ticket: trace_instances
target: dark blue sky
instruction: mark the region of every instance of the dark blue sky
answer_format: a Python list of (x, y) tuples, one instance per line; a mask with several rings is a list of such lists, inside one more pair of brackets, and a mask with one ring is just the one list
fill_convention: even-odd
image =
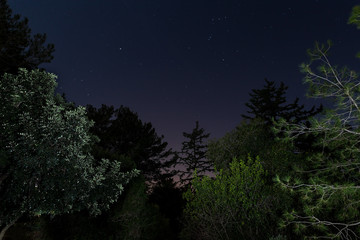
[(289, 86), (289, 101), (299, 96), (301, 103), (312, 104), (305, 97), (306, 86), (302, 84), (303, 75), (299, 71), (299, 64), (307, 60), (306, 50), (312, 47), (315, 41), (325, 42), (328, 38), (334, 42), (331, 60), (336, 64), (356, 68), (360, 62), (355, 57), (355, 53), (360, 50), (360, 31), (346, 23), (352, 8), (360, 2), (353, 0), (311, 0), (293, 1), (277, 0), (273, 1), (237, 0), (57, 0), (8, 0), (13, 11), (29, 18), (29, 23), (34, 33), (47, 33), (49, 43), (55, 43), (55, 57), (52, 63), (44, 66), (49, 71), (58, 75), (59, 92), (65, 92), (69, 100), (81, 105), (91, 104), (98, 107), (102, 103), (115, 106), (124, 105), (137, 112), (143, 121), (151, 122), (159, 134), (163, 134), (171, 147), (178, 148), (182, 140), (182, 132), (191, 130), (195, 125), (196, 120), (217, 139), (236, 127), (246, 109), (244, 104), (249, 100), (249, 92), (254, 88), (261, 88), (264, 84), (264, 78), (278, 82), (282, 81)]

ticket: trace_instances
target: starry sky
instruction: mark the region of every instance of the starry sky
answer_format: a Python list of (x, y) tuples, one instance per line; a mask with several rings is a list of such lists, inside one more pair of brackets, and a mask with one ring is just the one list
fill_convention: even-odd
[(58, 75), (58, 92), (65, 93), (68, 99), (80, 105), (91, 104), (98, 107), (102, 104), (118, 106), (123, 105), (138, 113), (141, 120), (152, 123), (158, 134), (163, 135), (170, 146), (178, 150), (181, 145), (183, 131), (190, 132), (195, 126), (196, 119), (206, 131), (211, 133), (211, 138), (218, 138), (236, 127), (242, 120), (241, 115), (247, 111), (245, 104), (249, 99), (249, 91), (263, 87), (265, 78), (278, 83), (282, 81), (289, 86), (288, 99), (293, 100), (297, 95), (306, 106), (320, 103), (305, 99), (306, 86), (302, 84), (303, 75), (299, 71), (299, 64), (308, 60), (306, 50), (312, 47), (315, 41), (324, 42), (330, 38), (334, 43), (330, 60), (337, 65), (346, 65), (357, 71), (360, 60), (355, 58), (356, 51), (360, 51), (360, 30), (346, 23), (351, 10), (360, 1), (350, 0), (301, 0), (296, 1), (278, 0), (114, 0), (7, 0), (13, 11), (29, 18), (29, 24), (34, 33), (46, 33), (49, 44), (54, 43), (56, 49), (52, 63), (43, 65), (48, 71)]

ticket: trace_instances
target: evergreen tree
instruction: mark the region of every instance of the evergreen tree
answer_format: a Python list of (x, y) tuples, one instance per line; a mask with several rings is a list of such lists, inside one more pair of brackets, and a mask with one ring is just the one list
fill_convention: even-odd
[(21, 16), (17, 14), (13, 15), (11, 10), (6, 0), (0, 0), (0, 76), (2, 76), (5, 72), (15, 74), (18, 70), (18, 68), (25, 68), (30, 70), (38, 68), (39, 65), (43, 63), (49, 63), (53, 59), (54, 45), (50, 44), (45, 45), (46, 39), (46, 34), (39, 34), (31, 35), (31, 30), (28, 25), (28, 18), (21, 19)]
[(286, 97), (285, 95), (288, 88), (282, 81), (278, 88), (273, 81), (269, 81), (265, 79), (266, 84), (263, 89), (253, 89), (250, 95), (251, 97), (248, 103), (244, 104), (250, 109), (247, 113), (253, 116), (242, 114), (242, 117), (246, 119), (253, 119), (258, 118), (263, 120), (268, 125), (272, 125), (273, 121), (277, 121), (282, 118), (286, 119), (288, 121), (293, 121), (297, 123), (317, 114), (322, 111), (322, 106), (316, 109), (315, 109), (314, 105), (310, 110), (304, 110), (304, 105), (298, 105), (299, 98), (296, 98), (293, 103), (286, 104)]
[[(352, 10), (351, 14), (348, 20), (348, 24), (352, 24), (356, 25), (357, 29), (360, 29), (360, 5), (356, 5), (358, 6), (354, 6)], [(358, 52), (356, 56), (359, 58), (360, 58), (360, 52)]]
[(299, 203), (294, 209), (286, 214), (283, 226), (290, 225), (294, 226), (296, 232), (308, 238), (356, 239), (360, 239), (360, 225), (359, 216), (360, 180), (359, 168), (360, 160), (359, 141), (360, 131), (359, 127), (360, 119), (360, 92), (358, 75), (347, 68), (339, 68), (332, 65), (328, 58), (328, 52), (331, 46), (321, 45), (316, 43), (314, 49), (308, 51), (310, 58), (310, 63), (300, 65), (306, 75), (305, 82), (309, 84), (309, 97), (322, 98), (332, 100), (333, 108), (326, 110), (325, 114), (319, 119), (311, 119), (311, 125), (300, 123), (296, 124), (282, 120), (277, 127), (279, 131), (283, 130), (286, 135), (285, 141), (292, 141), (303, 135), (313, 134), (317, 136), (315, 144), (323, 149), (324, 151), (308, 155), (301, 166), (292, 176), (283, 179), (277, 178), (277, 182), (286, 189), (288, 189), (298, 197)]
[(193, 178), (193, 174), (196, 169), (198, 175), (204, 174), (213, 170), (212, 164), (206, 158), (207, 145), (205, 141), (210, 135), (209, 133), (205, 133), (204, 129), (199, 127), (199, 123), (200, 122), (196, 121), (196, 125), (192, 132), (190, 133), (183, 132), (183, 136), (188, 140), (182, 142), (182, 147), (181, 152), (175, 154), (175, 166), (178, 166), (176, 171), (180, 178), (180, 182), (186, 185), (190, 183)]
[(93, 155), (98, 159), (106, 157), (111, 158), (118, 155), (124, 155), (128, 157), (128, 161), (124, 163), (125, 169), (131, 169), (135, 167), (144, 175), (147, 181), (159, 181), (170, 164), (167, 158), (171, 154), (171, 150), (167, 150), (167, 143), (163, 141), (164, 136), (158, 136), (151, 123), (143, 123), (139, 118), (137, 114), (133, 112), (127, 107), (121, 106), (117, 109), (112, 106), (103, 105), (98, 109), (88, 104), (87, 111), (89, 119), (95, 122), (91, 130), (94, 135), (98, 136), (100, 140), (93, 149)]

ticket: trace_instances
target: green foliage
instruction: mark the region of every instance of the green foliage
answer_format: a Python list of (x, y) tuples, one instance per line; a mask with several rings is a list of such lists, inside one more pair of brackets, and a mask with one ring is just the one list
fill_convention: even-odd
[[(170, 223), (167, 215), (162, 212), (162, 207), (149, 200), (146, 194), (147, 188), (145, 184), (152, 180), (151, 187), (156, 180), (159, 184), (163, 176), (160, 172), (165, 168), (166, 164), (163, 164), (162, 159), (170, 152), (166, 150), (167, 143), (162, 141), (163, 137), (158, 137), (150, 123), (143, 123), (139, 118), (137, 114), (133, 112), (128, 108), (121, 106), (118, 110), (113, 107), (104, 105), (97, 109), (89, 105), (87, 107), (87, 115), (94, 121), (94, 126), (90, 128), (90, 132), (98, 136), (98, 142), (91, 147), (91, 152), (97, 164), (104, 158), (109, 159), (110, 162), (120, 160), (122, 169), (130, 170), (136, 167), (140, 169), (143, 174), (139, 177), (133, 180), (124, 190), (118, 202), (109, 205), (109, 210), (96, 217), (90, 216), (85, 212), (77, 213), (56, 217), (55, 221), (50, 221), (51, 232), (54, 239), (61, 239), (65, 238), (72, 239), (102, 239), (106, 238), (117, 239), (171, 239), (175, 238), (170, 228)], [(68, 232), (56, 227), (56, 225), (64, 226)], [(171, 208), (175, 207), (170, 201)], [(175, 211), (181, 211), (181, 209), (175, 209)]]
[[(188, 185), (193, 178), (193, 174), (196, 169), (198, 175), (202, 175), (207, 173), (213, 170), (213, 166), (206, 158), (207, 145), (203, 142), (211, 135), (207, 133), (206, 134), (204, 129), (199, 127), (198, 121), (196, 121), (196, 127), (189, 133), (183, 132), (183, 136), (188, 140), (182, 142), (182, 147), (181, 152), (176, 153), (174, 159), (176, 165), (181, 165), (176, 172), (179, 176), (181, 184)], [(186, 168), (183, 170), (181, 169)]]
[[(91, 240), (104, 239), (118, 240), (129, 239), (148, 239), (150, 240), (165, 239), (169, 240), (177, 238), (171, 226), (171, 219), (167, 216), (168, 212), (164, 214), (161, 210), (161, 206), (149, 200), (146, 192), (147, 188), (144, 177), (140, 176), (132, 179), (130, 183), (126, 186), (124, 192), (120, 197), (119, 201), (111, 205), (109, 211), (104, 211), (101, 215), (95, 216), (90, 216), (87, 212), (83, 211), (79, 213), (66, 214), (61, 216), (57, 216), (53, 219), (47, 220), (47, 226), (44, 230), (50, 236), (48, 240), (77, 239)], [(171, 211), (179, 211), (172, 202), (168, 202), (169, 208), (172, 207)]]
[[(358, 6), (354, 6), (352, 10), (351, 14), (348, 20), (348, 24), (352, 24), (356, 25), (357, 29), (360, 29), (360, 5), (356, 5)], [(359, 51), (356, 55), (357, 58), (360, 58), (360, 53)]]
[(132, 180), (125, 188), (124, 194), (120, 197), (119, 201), (112, 205), (110, 209), (95, 217), (88, 214), (84, 211), (79, 213), (67, 214), (63, 216), (56, 216), (53, 220), (49, 220), (47, 230), (50, 236), (49, 240), (66, 239), (90, 240), (105, 239), (113, 240), (136, 239), (152, 240), (163, 239), (175, 239), (169, 226), (169, 221), (160, 212), (158, 206), (153, 204), (148, 201), (148, 197), (146, 193), (147, 188), (144, 177), (140, 175)]
[(0, 98), (2, 102), (0, 109), (0, 148), (7, 161), (3, 161), (0, 170), (0, 226), (4, 227), (11, 224), (24, 214), (37, 215), (47, 214), (54, 215), (77, 211), (87, 208), (94, 214), (98, 214), (103, 209), (107, 209), (111, 203), (115, 202), (123, 191), (123, 187), (133, 176), (137, 175), (137, 170), (126, 173), (120, 171), (120, 162), (103, 159), (95, 164), (93, 157), (87, 151), (93, 140), (88, 130), (93, 124), (87, 119), (85, 108), (77, 107), (71, 110), (62, 105), (57, 103), (54, 91), (56, 84), (56, 76), (39, 70), (28, 71), (20, 68), (18, 75), (5, 74), (0, 82)]
[(312, 134), (317, 136), (314, 146), (321, 147), (322, 151), (309, 154), (297, 171), (297, 177), (292, 176), (285, 179), (276, 179), (280, 185), (298, 197), (299, 203), (293, 210), (284, 215), (285, 219), (284, 225), (294, 225), (294, 231), (309, 238), (317, 238), (322, 237), (338, 239), (357, 239), (360, 235), (359, 211), (360, 207), (359, 199), (360, 195), (359, 187), (360, 183), (359, 167), (360, 153), (359, 148), (360, 94), (360, 89), (358, 85), (358, 75), (353, 71), (346, 68), (339, 68), (331, 64), (328, 58), (328, 54), (331, 44), (315, 44), (314, 50), (309, 50), (310, 63), (300, 65), (302, 70), (306, 75), (304, 80), (309, 86), (308, 96), (316, 98), (330, 99), (333, 108), (326, 110), (321, 118), (310, 120), (311, 125), (290, 123), (282, 120), (277, 127), (278, 131), (282, 130), (285, 135), (284, 141), (295, 141), (300, 136)]
[(348, 24), (352, 24), (356, 25), (359, 30), (360, 28), (360, 6), (358, 5), (356, 6), (354, 6), (352, 10), (351, 14), (348, 20)]
[(261, 161), (263, 168), (269, 173), (264, 177), (266, 188), (273, 189), (269, 192), (264, 194), (271, 198), (273, 203), (271, 216), (263, 216), (268, 219), (266, 228), (270, 229), (269, 236), (271, 231), (274, 234), (282, 233), (288, 236), (287, 229), (279, 230), (278, 225), (282, 215), (283, 211), (290, 208), (292, 204), (296, 204), (285, 191), (274, 186), (273, 178), (277, 175), (285, 176), (292, 170), (292, 166), (296, 166), (301, 164), (302, 160), (300, 155), (294, 153), (294, 147), (290, 144), (274, 140), (274, 136), (269, 127), (261, 120), (256, 119), (249, 122), (243, 122), (234, 130), (217, 140), (213, 140), (209, 144), (207, 155), (208, 159), (214, 162), (217, 168), (229, 169), (230, 160), (234, 158), (241, 159), (246, 159), (249, 154), (254, 159), (257, 155)]
[(0, 0), (0, 76), (2, 76), (5, 72), (14, 74), (17, 72), (18, 68), (35, 69), (42, 63), (49, 63), (53, 58), (52, 54), (54, 51), (54, 44), (49, 44), (45, 45), (46, 38), (46, 34), (39, 34), (31, 35), (31, 30), (28, 25), (28, 18), (21, 19), (20, 15), (16, 14), (14, 16), (6, 0)]
[(228, 168), (229, 164), (233, 158), (246, 159), (249, 153), (251, 157), (259, 156), (265, 169), (266, 169), (271, 177), (277, 174), (283, 175), (289, 171), (291, 165), (298, 161), (297, 156), (293, 154), (291, 145), (275, 141), (272, 133), (267, 125), (262, 120), (256, 119), (247, 123), (244, 121), (232, 131), (228, 133), (223, 137), (219, 139), (210, 141), (208, 147), (207, 158), (214, 163), (217, 168)]
[(272, 200), (269, 196), (269, 192), (271, 188), (266, 187), (265, 182), (266, 173), (261, 164), (259, 158), (253, 159), (249, 156), (246, 161), (234, 159), (227, 170), (220, 170), (216, 175), (214, 179), (206, 176), (200, 178), (196, 174), (192, 183), (192, 187), (184, 194), (187, 204), (184, 212), (187, 222), (187, 226), (183, 232), (183, 238), (200, 239), (260, 239), (271, 233), (271, 229), (266, 229), (268, 217), (271, 212)]

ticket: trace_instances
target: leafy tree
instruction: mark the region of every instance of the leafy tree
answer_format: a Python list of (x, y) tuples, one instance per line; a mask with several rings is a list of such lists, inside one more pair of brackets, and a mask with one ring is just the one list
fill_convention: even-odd
[[(100, 162), (104, 158), (109, 159), (111, 163), (115, 159), (122, 159), (122, 170), (130, 170), (136, 167), (146, 176), (146, 181), (158, 181), (162, 179), (163, 175), (161, 172), (165, 165), (162, 161), (161, 154), (166, 152), (166, 143), (161, 142), (162, 138), (158, 137), (150, 124), (141, 122), (136, 113), (134, 113), (127, 108), (122, 106), (118, 109), (114, 109), (114, 107), (103, 105), (97, 109), (89, 105), (87, 108), (87, 114), (95, 123), (90, 132), (98, 136), (99, 140), (96, 144), (92, 145), (91, 152), (96, 162)], [(111, 204), (109, 210), (102, 213), (100, 216), (92, 217), (86, 212), (74, 213), (58, 217), (54, 220), (49, 221), (49, 230), (53, 236), (57, 236), (53, 239), (101, 239), (105, 238), (122, 239), (126, 237), (135, 239), (140, 238), (144, 238), (145, 234), (152, 231), (158, 227), (165, 226), (163, 230), (169, 230), (162, 221), (167, 221), (159, 211), (158, 207), (153, 205), (148, 199), (146, 195), (146, 190), (142, 191), (144, 182), (142, 177), (133, 180), (128, 184), (118, 202)], [(131, 219), (121, 220), (118, 217), (120, 213), (130, 214), (132, 210)], [(140, 201), (135, 204), (138, 209), (125, 209), (129, 206), (129, 202)], [(141, 230), (138, 235), (130, 233), (136, 229), (137, 225)], [(57, 225), (66, 226), (67, 231), (57, 227)], [(149, 234), (147, 239), (151, 239), (153, 235)], [(163, 152), (157, 151), (164, 147)], [(151, 218), (150, 212), (154, 215)], [(151, 183), (152, 188), (155, 184)], [(70, 109), (74, 106), (70, 105)], [(145, 226), (149, 224), (152, 226)]]
[(264, 216), (264, 218), (268, 218), (267, 224), (267, 228), (272, 229), (272, 234), (279, 234), (290, 235), (289, 229), (278, 229), (278, 225), (285, 210), (292, 208), (290, 207), (297, 202), (290, 198), (284, 190), (274, 187), (273, 178), (277, 175), (286, 175), (292, 170), (292, 166), (301, 164), (302, 160), (300, 155), (293, 152), (294, 148), (291, 144), (275, 141), (269, 128), (262, 120), (257, 119), (247, 122), (243, 121), (238, 127), (219, 139), (210, 141), (208, 147), (207, 158), (214, 163), (215, 167), (219, 169), (229, 169), (231, 163), (233, 158), (241, 159), (245, 159), (249, 156), (254, 159), (258, 156), (261, 161), (262, 166), (267, 173), (264, 177), (266, 188), (272, 188), (272, 191), (263, 194), (277, 204), (272, 207), (272, 217)]
[(110, 239), (114, 240), (133, 239), (131, 240), (142, 239), (146, 240), (169, 239), (174, 239), (169, 224), (169, 220), (160, 213), (158, 206), (148, 201), (147, 188), (144, 177), (140, 176), (132, 179), (130, 183), (126, 185), (124, 193), (120, 197), (119, 201), (111, 206), (109, 210), (104, 212), (100, 215), (95, 217), (90, 215), (85, 212), (69, 214), (62, 216), (58, 216), (51, 220), (48, 219), (47, 234), (51, 240), (73, 239), (84, 240)]
[(15, 74), (18, 70), (18, 68), (26, 68), (30, 70), (35, 69), (42, 63), (49, 63), (53, 59), (54, 45), (50, 44), (45, 45), (46, 38), (46, 34), (39, 34), (31, 35), (31, 30), (28, 25), (28, 18), (21, 19), (21, 16), (17, 14), (13, 15), (11, 10), (6, 0), (0, 0), (0, 76), (2, 76), (5, 72)]
[(198, 121), (196, 121), (196, 125), (192, 132), (190, 133), (183, 132), (183, 136), (188, 140), (182, 142), (182, 148), (180, 153), (176, 153), (175, 158), (176, 163), (175, 166), (180, 165), (176, 171), (179, 175), (181, 183), (186, 185), (190, 183), (193, 178), (193, 173), (196, 169), (198, 175), (207, 173), (213, 170), (213, 168), (211, 164), (206, 158), (207, 145), (203, 142), (211, 135), (207, 133), (206, 134), (204, 129), (199, 127)]
[(301, 135), (314, 134), (319, 136), (315, 144), (322, 148), (323, 152), (313, 154), (307, 157), (298, 173), (297, 177), (281, 179), (277, 178), (278, 183), (286, 189), (299, 196), (300, 203), (298, 207), (286, 214), (284, 225), (293, 225), (296, 231), (309, 238), (360, 239), (360, 223), (359, 218), (360, 212), (359, 169), (360, 153), (359, 149), (360, 133), (359, 125), (360, 119), (360, 92), (358, 76), (355, 72), (346, 68), (334, 67), (328, 58), (328, 52), (331, 46), (330, 41), (328, 45), (316, 43), (313, 50), (309, 50), (310, 62), (301, 65), (302, 72), (306, 74), (304, 81), (309, 85), (308, 96), (316, 98), (322, 98), (332, 100), (333, 108), (327, 110), (320, 119), (312, 118), (310, 127), (302, 123), (295, 124), (284, 121), (278, 124), (277, 130), (283, 129), (286, 136), (285, 141), (292, 141)]
[(109, 210), (104, 212), (100, 215), (95, 217), (88, 214), (84, 211), (80, 213), (67, 214), (62, 216), (58, 216), (48, 221), (47, 234), (51, 240), (73, 239), (84, 240), (110, 239), (114, 240), (133, 239), (147, 239), (151, 240), (164, 239), (174, 239), (169, 224), (169, 220), (159, 211), (159, 207), (148, 200), (147, 187), (143, 175), (132, 179), (130, 183), (126, 185), (124, 193), (120, 197), (119, 201), (111, 206)]
[(91, 123), (86, 117), (86, 110), (82, 107), (78, 107), (72, 110), (68, 110), (61, 104), (57, 104), (59, 96), (55, 98), (54, 93), (56, 84), (55, 75), (35, 70), (30, 72), (24, 69), (20, 69), (18, 75), (5, 74), (0, 82), (0, 98), (2, 102), (0, 109), (0, 147), (1, 151), (0, 166), (0, 240), (4, 237), (6, 230), (10, 227), (23, 215), (36, 215), (49, 214), (54, 215), (77, 211), (86, 208), (93, 214), (97, 214), (102, 210), (108, 208), (110, 203), (115, 202), (123, 191), (123, 187), (133, 176), (137, 175), (137, 170), (126, 173), (120, 171), (120, 161), (111, 161), (105, 160), (95, 163), (93, 157), (88, 153), (92, 139), (89, 130)]
[(245, 119), (262, 119), (268, 125), (272, 125), (273, 121), (277, 121), (282, 118), (286, 119), (287, 121), (291, 120), (295, 122), (299, 122), (308, 119), (308, 118), (317, 114), (322, 111), (322, 106), (316, 109), (315, 109), (314, 105), (310, 110), (304, 110), (304, 105), (298, 105), (299, 98), (296, 98), (293, 103), (286, 104), (286, 99), (285, 95), (288, 88), (282, 81), (278, 88), (273, 81), (269, 81), (265, 79), (266, 84), (263, 89), (253, 89), (250, 95), (251, 97), (248, 103), (245, 104), (250, 110), (246, 112), (254, 116), (249, 116), (244, 114), (241, 116)]
[(259, 158), (253, 159), (249, 156), (246, 161), (234, 159), (231, 163), (228, 170), (220, 170), (213, 179), (207, 176), (200, 178), (195, 173), (195, 177), (192, 183), (192, 187), (184, 194), (187, 204), (184, 212), (187, 220), (187, 226), (183, 232), (183, 238), (190, 239), (266, 239), (267, 235), (271, 234), (272, 230), (266, 228), (267, 224), (265, 224), (271, 214), (273, 202), (267, 193), (272, 190), (265, 185), (265, 180), (266, 173), (261, 164)]
[(206, 155), (209, 160), (218, 168), (227, 169), (233, 158), (244, 159), (249, 155), (254, 158), (258, 155), (264, 167), (267, 171), (270, 179), (277, 174), (287, 173), (292, 165), (299, 161), (297, 155), (293, 153), (293, 148), (290, 144), (286, 144), (278, 141), (274, 141), (274, 137), (269, 128), (261, 119), (256, 119), (248, 122), (244, 121), (233, 130), (221, 138), (212, 140), (209, 143)]
[(167, 150), (167, 143), (163, 141), (163, 136), (159, 137), (150, 123), (143, 123), (139, 118), (137, 114), (133, 112), (127, 107), (121, 106), (117, 109), (112, 106), (103, 105), (98, 109), (88, 104), (87, 111), (88, 118), (95, 122), (94, 126), (91, 128), (91, 132), (100, 138), (100, 142), (94, 147), (93, 152), (95, 158), (104, 157), (104, 154), (109, 156), (119, 154), (126, 155), (131, 161), (126, 162), (127, 169), (132, 169), (134, 166), (141, 171), (148, 181), (156, 181), (160, 179), (163, 171), (165, 171), (169, 164), (167, 157), (171, 154), (171, 150)]

